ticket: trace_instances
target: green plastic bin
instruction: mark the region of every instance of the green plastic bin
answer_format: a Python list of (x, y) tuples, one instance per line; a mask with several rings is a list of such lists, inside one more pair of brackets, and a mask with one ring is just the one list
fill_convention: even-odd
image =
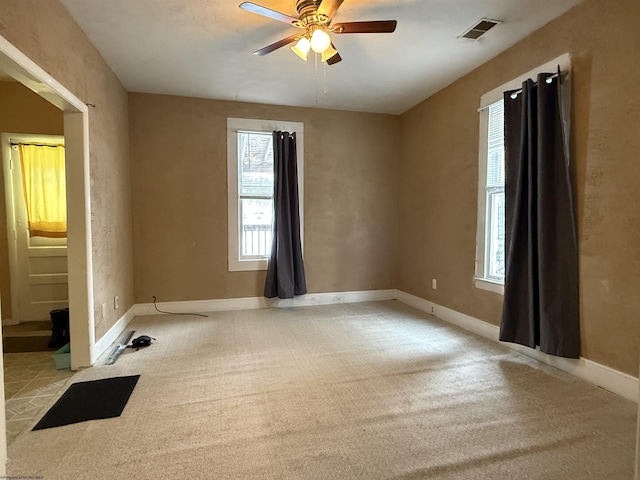
[(56, 365), (56, 369), (66, 369), (70, 368), (70, 344), (68, 343), (62, 347), (55, 352), (52, 356)]

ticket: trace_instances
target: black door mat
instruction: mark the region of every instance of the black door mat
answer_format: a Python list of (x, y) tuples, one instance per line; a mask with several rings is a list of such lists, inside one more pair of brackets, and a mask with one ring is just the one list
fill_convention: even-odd
[(138, 380), (140, 375), (117, 377), (92, 381), (73, 383), (36, 425), (32, 430), (37, 430), (56, 427), (91, 420), (111, 418), (120, 416)]

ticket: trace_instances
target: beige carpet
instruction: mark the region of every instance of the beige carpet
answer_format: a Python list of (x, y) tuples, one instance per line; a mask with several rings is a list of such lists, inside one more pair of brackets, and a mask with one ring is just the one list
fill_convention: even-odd
[(629, 480), (633, 478), (636, 405), (552, 368), (451, 327), (394, 301), (345, 305), (217, 313), (208, 318), (160, 316), (137, 318), (131, 326), (139, 334), (149, 334), (159, 340), (152, 347), (139, 351), (127, 350), (115, 365), (88, 369), (73, 377), (74, 381), (140, 373), (141, 377), (121, 417), (23, 433), (9, 448), (9, 475), (41, 475), (46, 479), (457, 479)]

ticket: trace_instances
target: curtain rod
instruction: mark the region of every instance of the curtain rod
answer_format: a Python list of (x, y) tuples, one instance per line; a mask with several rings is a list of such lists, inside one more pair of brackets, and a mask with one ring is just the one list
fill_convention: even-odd
[[(551, 83), (551, 80), (558, 77), (565, 74), (564, 72), (560, 72), (562, 73), (557, 73), (553, 74), (546, 78), (546, 83)], [(511, 95), (511, 98), (515, 99), (521, 92), (522, 94), (522, 88), (521, 87), (520, 89), (513, 91)], [(477, 109), (479, 113), (489, 108), (490, 106), (491, 105), (487, 105), (483, 107)], [(538, 84), (534, 81), (534, 85)]]
[(13, 146), (26, 145), (30, 146), (51, 147), (64, 147), (64, 144), (49, 143), (41, 143), (21, 142), (13, 140), (10, 140), (10, 144)]

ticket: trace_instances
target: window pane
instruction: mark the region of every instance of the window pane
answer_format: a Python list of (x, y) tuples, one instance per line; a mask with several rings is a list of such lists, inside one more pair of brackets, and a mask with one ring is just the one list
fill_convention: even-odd
[(487, 187), (500, 186), (504, 186), (504, 102), (501, 100), (489, 106), (488, 135), (487, 168)]
[(241, 223), (240, 227), (241, 243), (240, 255), (241, 259), (245, 258), (268, 257), (271, 251), (273, 201), (270, 199), (241, 199), (240, 203), (241, 213)]
[(239, 191), (241, 196), (272, 196), (273, 192), (273, 147), (272, 134), (268, 133), (252, 132), (238, 132), (239, 178)]
[(487, 270), (489, 279), (503, 280), (505, 273), (505, 199), (504, 190), (496, 191), (488, 194), (487, 203), (489, 207), (488, 210), (488, 266)]

